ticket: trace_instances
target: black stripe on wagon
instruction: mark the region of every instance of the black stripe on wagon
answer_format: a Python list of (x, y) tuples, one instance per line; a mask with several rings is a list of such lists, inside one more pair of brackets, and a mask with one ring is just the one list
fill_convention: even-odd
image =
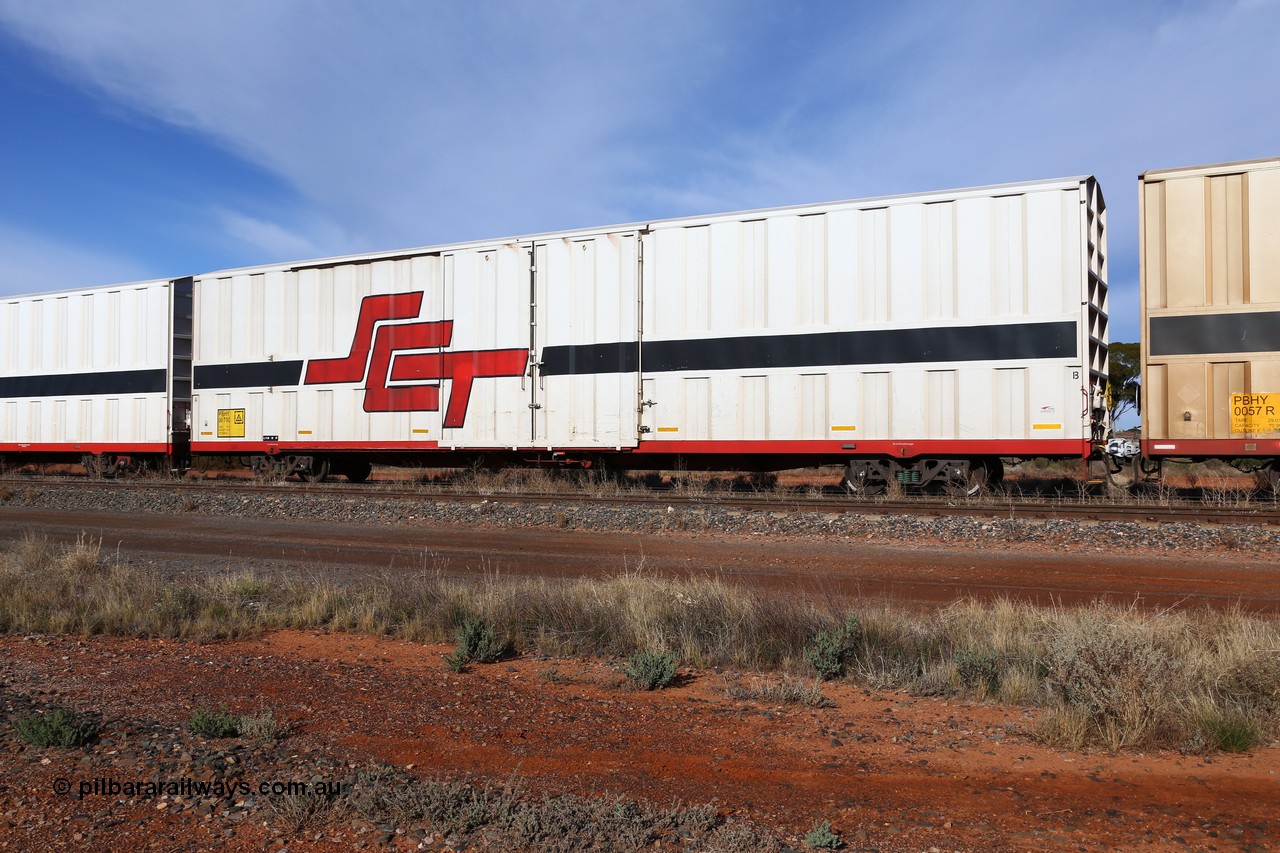
[(542, 353), (541, 374), (552, 375), (610, 374), (634, 372), (639, 369), (639, 347), (635, 341), (603, 344), (558, 346), (545, 348)]
[(290, 361), (209, 365), (199, 365), (194, 367), (193, 383), (196, 390), (297, 385), (301, 381), (303, 360)]
[(1168, 317), (1152, 317), (1150, 321), (1149, 355), (1156, 356), (1250, 352), (1270, 352), (1280, 349), (1280, 312), (1235, 312), (1229, 313)]
[(164, 393), (167, 389), (167, 371), (163, 369), (137, 370), (25, 376), (0, 377), (0, 398), (110, 396), (125, 396), (152, 393)]
[[(813, 367), (828, 365), (873, 365), (935, 362), (1010, 361), (1076, 357), (1078, 353), (1077, 324), (1074, 320), (1043, 323), (999, 324), (971, 327), (943, 327), (720, 338), (644, 342), (642, 352), (643, 372)], [(544, 375), (624, 372), (635, 369), (633, 359), (635, 344), (547, 347), (543, 352)]]

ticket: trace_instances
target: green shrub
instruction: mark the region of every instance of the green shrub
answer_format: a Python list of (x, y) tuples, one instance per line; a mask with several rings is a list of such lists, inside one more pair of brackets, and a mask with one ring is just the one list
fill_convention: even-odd
[(1197, 710), (1192, 716), (1193, 724), (1206, 743), (1226, 752), (1246, 752), (1258, 744), (1262, 738), (1262, 728), (1253, 716), (1238, 708), (1226, 708), (1210, 707)]
[(993, 695), (998, 692), (1000, 684), (1000, 657), (994, 652), (980, 652), (967, 649), (959, 649), (954, 653), (953, 660), (958, 678), (965, 687), (979, 691), (985, 695)]
[(456, 650), (445, 658), (447, 665), (456, 672), (461, 672), (468, 662), (491, 663), (498, 661), (507, 653), (509, 646), (507, 641), (500, 639), (492, 622), (477, 616), (466, 616), (455, 628), (455, 640), (457, 644)]
[(820, 631), (816, 634), (804, 650), (805, 659), (812, 665), (822, 680), (831, 680), (845, 675), (847, 665), (855, 650), (855, 644), (861, 635), (861, 626), (859, 618), (851, 614), (839, 628)]
[(33, 713), (20, 716), (15, 719), (13, 726), (19, 738), (28, 743), (40, 747), (72, 748), (82, 745), (95, 737), (97, 733), (97, 727), (93, 722), (81, 720), (72, 712), (61, 709), (54, 709), (45, 714)]
[(208, 708), (198, 707), (194, 711), (188, 725), (193, 734), (209, 738), (227, 738), (239, 736), (242, 723), (241, 718), (229, 712), (224, 703), (216, 712)]
[(820, 822), (815, 821), (813, 828), (805, 836), (805, 844), (814, 849), (826, 849), (831, 850), (840, 849), (843, 845), (838, 833), (833, 831), (829, 820), (824, 820)]
[(670, 654), (643, 650), (634, 654), (623, 668), (623, 672), (632, 683), (646, 690), (662, 689), (669, 685), (675, 676), (676, 668), (675, 660)]

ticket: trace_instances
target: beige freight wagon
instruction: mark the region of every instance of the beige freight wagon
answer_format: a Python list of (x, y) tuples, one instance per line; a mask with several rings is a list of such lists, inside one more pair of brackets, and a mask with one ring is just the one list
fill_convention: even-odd
[(1280, 158), (1146, 172), (1140, 176), (1140, 249), (1142, 332), (1142, 453), (1147, 459), (1259, 457), (1259, 461), (1280, 457)]

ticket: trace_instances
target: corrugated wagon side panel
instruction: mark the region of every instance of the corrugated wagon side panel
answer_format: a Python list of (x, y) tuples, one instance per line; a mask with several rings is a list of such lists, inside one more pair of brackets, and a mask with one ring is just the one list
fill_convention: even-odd
[(1275, 455), (1280, 452), (1280, 159), (1148, 172), (1139, 179), (1143, 349), (1143, 450), (1150, 455), (1209, 456)]
[[(733, 222), (661, 224), (645, 237), (645, 326), (641, 362), (646, 389), (652, 388), (652, 410), (645, 413), (645, 444), (680, 443), (706, 433), (719, 442), (752, 442), (766, 423), (770, 438), (814, 442), (813, 450), (857, 451), (859, 441), (920, 441), (1075, 440), (1083, 448), (1090, 439), (1088, 335), (1084, 305), (1090, 301), (1086, 234), (1085, 182), (1075, 180), (930, 198), (844, 203), (799, 211), (755, 212)], [(714, 305), (715, 327), (689, 321), (690, 306), (702, 306), (703, 258), (709, 258), (712, 283), (739, 278), (739, 287), (720, 287), (727, 305)], [(700, 409), (690, 405), (690, 382), (708, 383), (713, 415), (708, 427), (689, 419)], [(756, 295), (759, 259), (767, 258), (767, 323), (762, 323)], [(712, 240), (709, 253), (689, 236), (698, 229)], [(742, 405), (768, 405), (767, 413), (743, 413)], [(1106, 348), (1105, 324), (1096, 329), (1099, 347)], [(999, 371), (1021, 370), (1015, 381)], [(1100, 229), (1094, 242), (1106, 244)]]
[(0, 397), (6, 416), (0, 420), (0, 448), (7, 452), (39, 451), (71, 454), (165, 452), (169, 434), (168, 378), (169, 368), (169, 281), (152, 281), (60, 293), (10, 298), (0, 304), (0, 328), (6, 335), (5, 345), (0, 345)]

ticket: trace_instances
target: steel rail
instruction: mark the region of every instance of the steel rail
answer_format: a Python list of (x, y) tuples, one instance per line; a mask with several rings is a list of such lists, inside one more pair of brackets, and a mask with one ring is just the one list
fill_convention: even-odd
[(1063, 519), (1093, 521), (1127, 521), (1140, 523), (1191, 522), (1207, 525), (1280, 525), (1280, 504), (1271, 501), (1225, 500), (1218, 507), (1202, 501), (1109, 502), (1100, 500), (1017, 496), (948, 497), (924, 495), (904, 499), (854, 498), (836, 493), (798, 494), (720, 492), (692, 494), (666, 490), (605, 494), (567, 489), (562, 492), (467, 490), (421, 486), (409, 487), (387, 482), (313, 484), (293, 481), (264, 482), (231, 480), (172, 480), (155, 478), (102, 480), (71, 476), (33, 478), (13, 475), (0, 477), (0, 484), (30, 488), (46, 486), (116, 490), (154, 489), (202, 493), (218, 492), (300, 496), (353, 497), (372, 499), (524, 504), (604, 504), (685, 508), (710, 507), (767, 512), (860, 514), (874, 517), (887, 515), (960, 516), (1007, 519)]

